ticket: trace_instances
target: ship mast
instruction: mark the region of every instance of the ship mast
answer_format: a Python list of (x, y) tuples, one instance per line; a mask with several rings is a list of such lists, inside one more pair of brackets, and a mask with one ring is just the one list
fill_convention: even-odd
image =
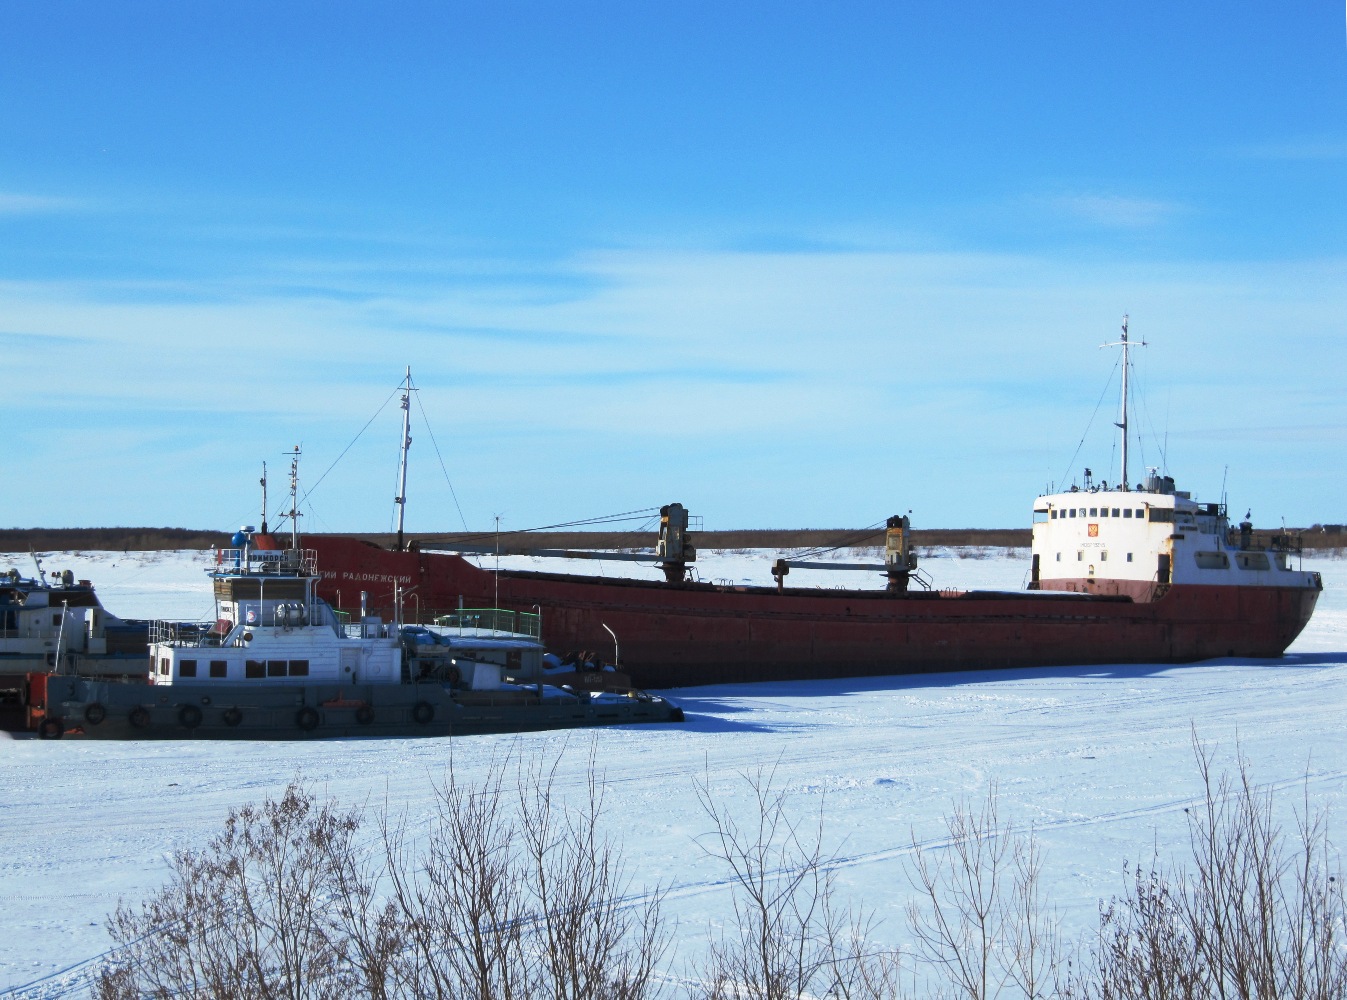
[[(1119, 421), (1115, 422), (1121, 433), (1121, 489), (1125, 491), (1129, 490), (1128, 467), (1128, 451), (1129, 445), (1128, 422), (1129, 375), (1131, 366), (1130, 357), (1130, 349), (1133, 345), (1129, 340), (1128, 325), (1129, 317), (1125, 313), (1121, 329), (1121, 338), (1119, 342), (1101, 345), (1101, 348), (1122, 347), (1122, 370), (1120, 416)], [(1138, 346), (1148, 346), (1143, 339)]]
[(260, 481), (262, 492), (261, 517), (261, 534), (268, 534), (267, 513), (267, 476), (266, 461), (262, 462), (262, 475)]
[(290, 487), (291, 495), (291, 508), (288, 513), (292, 526), (292, 549), (298, 552), (300, 545), (299, 518), (301, 514), (298, 508), (298, 464), (301, 453), (300, 445), (296, 445), (291, 454)]
[(397, 536), (396, 551), (404, 551), (404, 528), (406, 493), (407, 459), (411, 441), (410, 432), (410, 395), (412, 388), (410, 365), (406, 370), (406, 379), (401, 400), (401, 407), (403, 411), (403, 422), (400, 458), (398, 495), (394, 498), (397, 509)]

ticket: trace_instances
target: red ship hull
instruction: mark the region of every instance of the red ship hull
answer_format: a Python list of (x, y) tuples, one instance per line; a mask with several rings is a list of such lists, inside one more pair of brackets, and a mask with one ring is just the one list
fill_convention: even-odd
[(458, 607), (502, 607), (541, 611), (544, 642), (552, 652), (611, 649), (607, 625), (619, 638), (624, 668), (638, 687), (661, 688), (720, 683), (1104, 663), (1178, 663), (1225, 656), (1268, 658), (1280, 656), (1312, 617), (1319, 590), (1299, 587), (1173, 585), (1155, 600), (1040, 592), (897, 593), (661, 583), (515, 571), (490, 572), (450, 554), (387, 551), (357, 539), (309, 535), (304, 544), (317, 550), (321, 597), (346, 610), (359, 606), (359, 592), (367, 592), (369, 611), (391, 612), (395, 582), (406, 596), (403, 609), (426, 617)]

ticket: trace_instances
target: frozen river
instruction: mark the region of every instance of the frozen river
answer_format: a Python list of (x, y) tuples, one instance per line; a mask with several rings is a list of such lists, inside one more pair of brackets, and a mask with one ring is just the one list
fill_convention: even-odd
[[(682, 726), (614, 728), (591, 733), (311, 743), (115, 743), (19, 740), (0, 744), (4, 780), (0, 788), (0, 921), (0, 989), (14, 996), (81, 995), (83, 970), (109, 947), (102, 923), (121, 897), (136, 901), (164, 883), (172, 851), (203, 845), (231, 807), (279, 794), (295, 774), (346, 803), (387, 802), (415, 819), (426, 817), (433, 783), (452, 764), (460, 780), (480, 776), (509, 749), (526, 756), (566, 750), (560, 774), (563, 788), (581, 790), (588, 747), (594, 739), (607, 788), (607, 825), (643, 882), (673, 885), (667, 910), (694, 944), (729, 906), (722, 874), (709, 865), (693, 839), (708, 828), (694, 794), (694, 777), (704, 775), (718, 800), (748, 805), (739, 772), (772, 762), (801, 814), (824, 804), (825, 836), (839, 855), (843, 887), (882, 916), (879, 938), (899, 944), (906, 936), (902, 908), (910, 893), (903, 867), (913, 840), (936, 844), (952, 802), (998, 785), (1002, 817), (1035, 827), (1045, 847), (1050, 894), (1072, 930), (1092, 925), (1098, 901), (1121, 890), (1123, 861), (1176, 856), (1187, 840), (1183, 810), (1198, 792), (1190, 732), (1217, 746), (1224, 765), (1238, 740), (1258, 782), (1300, 795), (1304, 783), (1314, 806), (1340, 806), (1347, 788), (1347, 610), (1345, 562), (1320, 558), (1304, 564), (1323, 573), (1326, 588), (1314, 620), (1282, 661), (1219, 660), (1179, 667), (1138, 665), (707, 687), (674, 692), (688, 719)], [(85, 553), (49, 557), (46, 566), (93, 579), (108, 609), (128, 617), (197, 618), (211, 615), (202, 553)], [(924, 555), (923, 567), (939, 587), (1022, 587), (1026, 559), (1002, 554), (941, 552)], [(701, 577), (768, 583), (768, 553), (702, 553)], [(28, 563), (0, 553), (0, 568)]]

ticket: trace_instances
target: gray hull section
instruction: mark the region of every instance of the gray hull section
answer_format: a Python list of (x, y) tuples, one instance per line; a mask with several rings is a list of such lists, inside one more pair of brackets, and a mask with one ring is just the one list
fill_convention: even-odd
[(290, 685), (261, 688), (245, 685), (189, 685), (157, 686), (89, 680), (63, 676), (49, 679), (44, 736), (102, 739), (153, 739), (306, 740), (351, 737), (431, 737), (589, 727), (602, 725), (682, 721), (682, 711), (665, 699), (644, 695), (625, 697), (556, 694), (542, 697), (531, 691), (459, 692), (437, 683), (350, 686)]

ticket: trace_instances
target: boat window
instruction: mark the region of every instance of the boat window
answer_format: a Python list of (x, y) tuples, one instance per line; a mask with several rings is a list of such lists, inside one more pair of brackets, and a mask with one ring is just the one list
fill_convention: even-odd
[(1071, 508), (1068, 515), (1072, 518), (1074, 518), (1078, 515), (1075, 508)]
[(1078, 558), (1078, 562), (1083, 561), (1083, 551), (1079, 549), (1077, 554)]
[(1125, 518), (1132, 518), (1132, 509), (1124, 509), (1122, 516)]
[(210, 660), (209, 676), (213, 678), (226, 678), (228, 674), (227, 668), (228, 664), (226, 660)]
[(179, 662), (179, 677), (197, 677), (197, 661), (193, 659), (184, 659)]
[(168, 675), (171, 670), (171, 659), (166, 657), (160, 659), (160, 668), (159, 673), (162, 675)]
[(1056, 554), (1056, 561), (1059, 562), (1061, 561), (1061, 553), (1059, 552), (1057, 553)]
[(1100, 518), (1107, 518), (1109, 515), (1109, 508), (1100, 508)]
[(1144, 509), (1135, 509), (1135, 518), (1144, 518)]
[(1093, 517), (1097, 516), (1097, 508), (1089, 508), (1089, 517)]
[(287, 673), (287, 661), (281, 660), (269, 660), (267, 663), (267, 677), (284, 677)]
[(52, 617), (52, 623), (53, 627), (58, 627), (61, 623), (61, 616), (58, 614), (54, 614)]
[(1107, 560), (1107, 550), (1102, 550), (1100, 554), (1100, 558), (1101, 562)]
[(1079, 508), (1079, 514), (1081, 518), (1086, 517), (1086, 508)]
[(309, 676), (309, 662), (306, 658), (301, 660), (289, 660), (289, 672), (290, 676)]
[(264, 661), (252, 660), (247, 660), (245, 664), (245, 677), (251, 679), (266, 677), (266, 665)]
[(1126, 557), (1126, 561), (1130, 563), (1133, 561), (1133, 554), (1129, 552)]
[(1054, 509), (1049, 511), (1049, 515), (1050, 519), (1057, 519), (1057, 511)]
[(1195, 560), (1199, 569), (1227, 569), (1229, 565), (1228, 556), (1223, 552), (1199, 551), (1194, 553)]
[(1116, 518), (1120, 516), (1120, 509), (1114, 508), (1112, 511), (1112, 516)]
[(1153, 507), (1149, 509), (1150, 521), (1155, 522), (1168, 522), (1172, 523), (1174, 520), (1174, 510), (1171, 508), (1161, 508)]

